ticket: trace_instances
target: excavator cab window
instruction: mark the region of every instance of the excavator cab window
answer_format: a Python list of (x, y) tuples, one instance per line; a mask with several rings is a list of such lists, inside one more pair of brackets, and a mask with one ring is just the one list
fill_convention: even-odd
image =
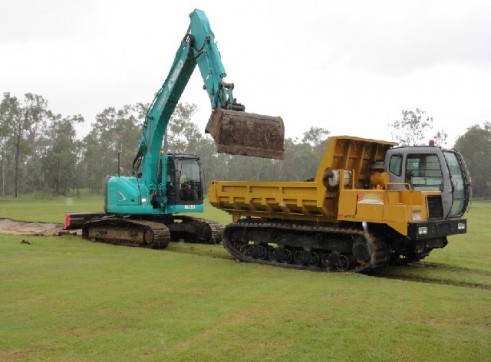
[(180, 159), (176, 159), (178, 186), (179, 192), (178, 191), (179, 199), (182, 203), (194, 203), (201, 202), (203, 198), (202, 173), (200, 164), (198, 159), (194, 158), (184, 158)]
[(167, 161), (166, 186), (166, 194), (169, 204), (176, 204), (177, 198), (176, 186), (177, 182), (176, 175), (176, 168), (173, 155), (168, 155)]
[(175, 205), (180, 204), (201, 204), (203, 200), (203, 173), (199, 159), (193, 155), (187, 155), (169, 154), (167, 164), (166, 189), (166, 194), (169, 204)]

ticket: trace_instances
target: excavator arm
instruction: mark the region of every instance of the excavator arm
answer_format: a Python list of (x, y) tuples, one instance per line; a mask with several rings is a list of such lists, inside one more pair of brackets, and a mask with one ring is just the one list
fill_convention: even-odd
[(233, 95), (234, 84), (230, 83), (226, 83), (222, 80), (226, 77), (226, 72), (222, 63), (221, 58), (214, 39), (214, 35), (210, 27), (209, 22), (203, 11), (199, 10), (195, 10), (190, 15), (191, 22), (188, 33), (192, 40), (192, 47), (194, 58), (198, 65), (204, 83), (204, 87), (208, 94), (213, 109), (221, 108), (224, 109), (230, 109), (240, 111), (245, 111), (245, 106), (235, 102)]
[[(147, 113), (143, 127), (137, 155), (133, 163), (134, 173), (138, 173), (141, 167), (143, 178), (150, 184), (157, 184), (157, 173), (160, 151), (169, 120), (197, 64), (212, 107), (212, 114), (206, 128), (207, 132), (211, 134), (217, 145), (217, 152), (279, 159), (283, 158), (284, 125), (280, 117), (264, 116), (245, 112), (245, 106), (236, 102), (233, 93), (234, 85), (223, 80), (226, 76), (226, 72), (221, 60), (209, 22), (203, 11), (196, 9), (190, 14), (190, 25), (177, 51), (173, 64), (165, 81), (155, 97)], [(263, 138), (257, 137), (259, 133)]]

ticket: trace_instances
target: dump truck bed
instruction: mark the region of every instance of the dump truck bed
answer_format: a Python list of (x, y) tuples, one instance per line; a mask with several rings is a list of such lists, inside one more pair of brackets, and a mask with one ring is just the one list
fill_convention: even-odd
[(327, 203), (328, 195), (325, 188), (320, 187), (314, 182), (260, 182), (212, 181), (209, 192), (209, 200), (212, 205), (218, 208), (231, 213), (236, 217), (245, 216), (272, 217), (304, 220), (307, 215), (327, 221), (334, 219), (333, 208)]
[(295, 220), (336, 221), (338, 207), (339, 189), (333, 190), (327, 187), (325, 177), (330, 170), (351, 170), (351, 174), (349, 182), (352, 188), (362, 188), (370, 176), (370, 168), (374, 163), (383, 161), (386, 150), (396, 144), (391, 142), (374, 140), (345, 136), (330, 137), (316, 176), (312, 181), (296, 182), (289, 181), (281, 182), (221, 181), (212, 181), (209, 192), (209, 200), (212, 205), (218, 208), (231, 213), (235, 219), (245, 216), (252, 216)]

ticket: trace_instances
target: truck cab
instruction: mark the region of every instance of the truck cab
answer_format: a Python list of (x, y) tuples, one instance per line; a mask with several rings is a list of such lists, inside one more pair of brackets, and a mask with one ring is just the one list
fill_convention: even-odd
[(409, 147), (397, 147), (388, 150), (385, 157), (385, 163), (389, 176), (389, 184), (391, 188), (408, 188), (418, 191), (441, 191), (443, 218), (457, 218), (462, 216), (469, 206), (471, 191), (471, 184), (468, 172), (462, 157), (457, 151), (444, 149), (434, 146), (413, 146)]

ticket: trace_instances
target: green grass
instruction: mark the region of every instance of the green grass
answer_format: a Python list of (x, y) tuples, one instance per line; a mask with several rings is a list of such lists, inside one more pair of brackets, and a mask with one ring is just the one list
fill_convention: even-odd
[[(32, 221), (56, 223), (63, 223), (65, 213), (70, 212), (103, 212), (104, 208), (104, 200), (102, 196), (84, 196), (83, 198), (69, 197), (37, 198), (33, 199), (27, 195), (23, 195), (15, 199), (13, 198), (0, 198), (0, 218), (10, 218), (14, 220)], [(231, 217), (224, 212), (211, 206), (206, 200), (205, 202), (206, 213), (204, 217), (221, 222), (225, 224), (231, 222)], [(193, 214), (194, 216), (201, 217), (204, 215), (198, 214)]]
[[(42, 360), (57, 361), (300, 361), (486, 361), (491, 359), (491, 251), (489, 246), (491, 203), (474, 203), (468, 216), (470, 233), (453, 237), (446, 248), (434, 252), (420, 265), (384, 269), (372, 276), (352, 273), (320, 273), (292, 270), (235, 262), (222, 246), (173, 243), (165, 250), (149, 250), (93, 243), (74, 236), (52, 237), (27, 237), (31, 244), (20, 244), (25, 237), (0, 234), (0, 361)], [(41, 221), (55, 221), (55, 212), (76, 211), (100, 211), (93, 206), (102, 205), (101, 199), (76, 202), (69, 209), (60, 199), (28, 201), (0, 200), (0, 217)], [(229, 217), (209, 207), (205, 217), (225, 222)]]
[(32, 198), (28, 195), (23, 195), (17, 198), (0, 198), (0, 218), (10, 218), (15, 220), (32, 221), (38, 221), (56, 223), (64, 223), (64, 216), (66, 212), (79, 212), (86, 211), (103, 212), (104, 204), (103, 197), (89, 196), (81, 198), (67, 197), (59, 197), (47, 199), (43, 198)]

